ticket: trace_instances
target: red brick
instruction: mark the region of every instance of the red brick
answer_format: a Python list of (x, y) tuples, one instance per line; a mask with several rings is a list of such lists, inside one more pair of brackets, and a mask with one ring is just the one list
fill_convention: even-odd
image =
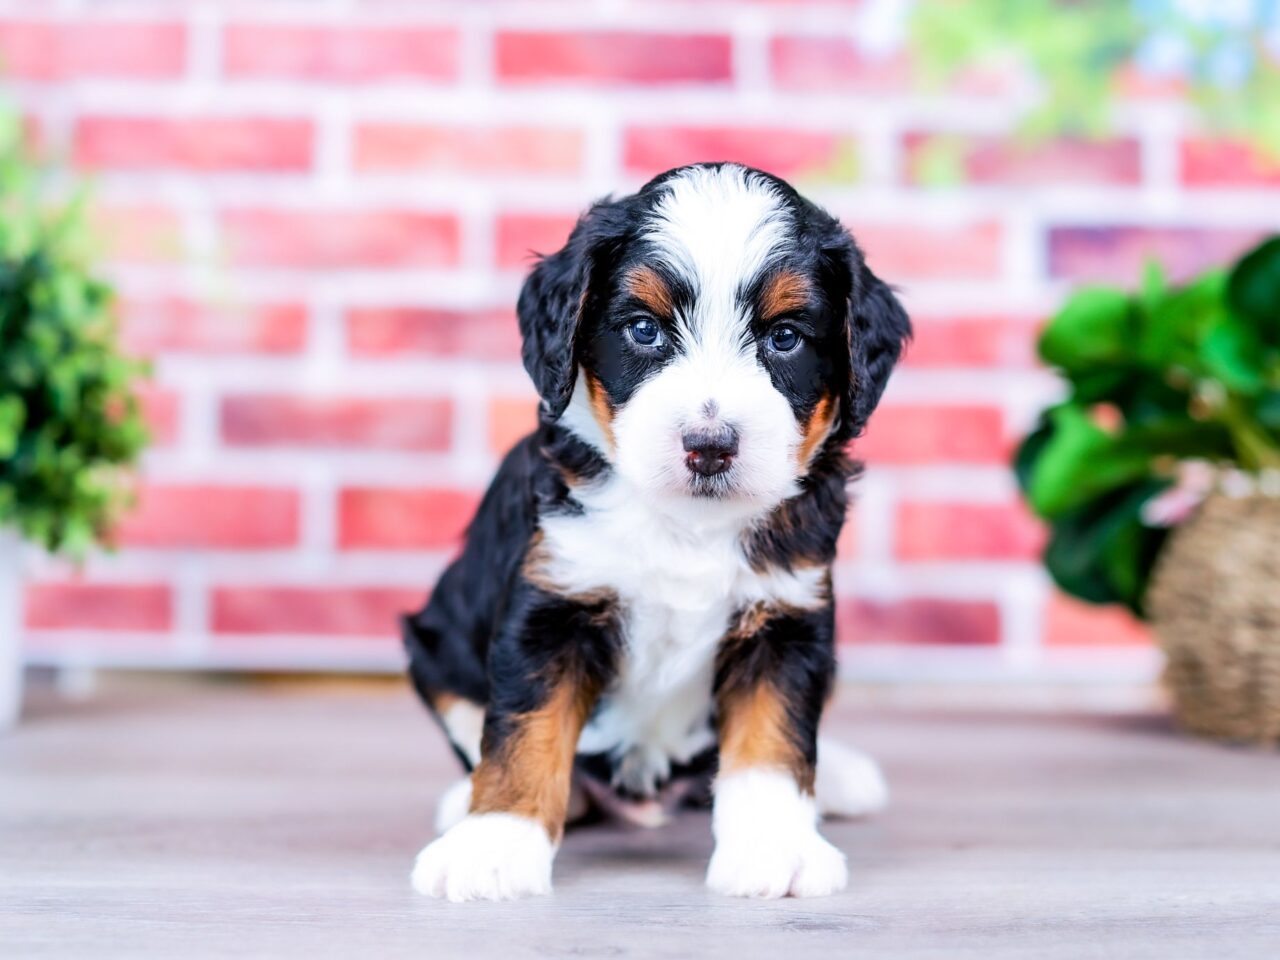
[(78, 581), (36, 583), (29, 585), (25, 592), (25, 624), (29, 629), (44, 630), (69, 629), (103, 631), (169, 631), (172, 625), (172, 600), (169, 587), (159, 584), (91, 583)]
[(495, 258), (498, 266), (504, 268), (530, 268), (537, 254), (553, 253), (563, 246), (576, 222), (576, 216), (548, 214), (505, 214), (499, 216), (496, 226)]
[(304, 171), (311, 165), (313, 134), (311, 121), (296, 119), (194, 116), (177, 118), (94, 116), (81, 118), (75, 125), (73, 150), (76, 162), (86, 167), (136, 170), (176, 168), (207, 172), (236, 171), (274, 172), (281, 171)]
[(84, 18), (70, 22), (0, 19), (0, 55), (5, 77), (10, 80), (55, 81), (83, 78), (170, 79), (183, 74), (186, 60), (186, 31), (180, 23), (172, 21), (108, 20)]
[(626, 129), (624, 136), (624, 165), (628, 171), (648, 177), (674, 167), (701, 161), (730, 160), (759, 168), (783, 177), (833, 178), (852, 179), (855, 171), (839, 169), (842, 162), (853, 163), (854, 140), (828, 132), (787, 128), (743, 128), (675, 126), (639, 126)]
[(324, 26), (257, 23), (228, 25), (224, 35), (224, 68), (228, 76), (237, 79), (266, 77), (328, 82), (357, 83), (398, 80), (450, 81), (458, 74), (458, 32), (450, 28), (396, 26), (392, 27)]
[(850, 228), (866, 253), (869, 265), (887, 282), (894, 283), (909, 279), (940, 280), (994, 279), (1001, 273), (1001, 231), (998, 224), (988, 222), (957, 225), (858, 224)]
[(181, 398), (175, 391), (147, 384), (139, 392), (143, 414), (149, 430), (152, 444), (156, 446), (168, 446), (173, 444), (178, 436), (181, 407)]
[(990, 560), (1033, 559), (1040, 555), (1045, 541), (1045, 530), (1020, 503), (1001, 503), (997, 504), (921, 501), (901, 503), (898, 508), (895, 552), (899, 559), (907, 561), (924, 561), (978, 559)]
[(121, 309), (123, 341), (130, 351), (148, 355), (162, 352), (291, 354), (300, 352), (305, 345), (307, 330), (307, 312), (304, 304), (287, 302), (266, 304), (220, 304), (200, 302), (178, 297), (126, 302)]
[(339, 508), (339, 543), (342, 549), (444, 549), (457, 547), (480, 499), (474, 491), (413, 488), (350, 488), (341, 490)]
[(917, 597), (891, 602), (881, 602), (850, 598), (837, 598), (837, 635), (839, 643), (852, 645), (875, 644), (963, 646), (991, 646), (1000, 641), (1000, 614), (994, 602)]
[(289, 210), (257, 208), (227, 211), (221, 218), (223, 232), (232, 257), (240, 264), (267, 267), (330, 268), (358, 267), (446, 267), (456, 265), (459, 257), (459, 223), (453, 215), (399, 210)]
[(429, 451), (448, 449), (451, 433), (452, 402), (444, 398), (360, 398), (308, 397), (267, 394), (229, 396), (223, 399), (221, 407), (221, 434), (224, 442), (233, 446), (337, 446)]
[(786, 90), (826, 93), (838, 91), (859, 91), (882, 92), (907, 88), (910, 84), (910, 73), (906, 59), (902, 56), (876, 57), (862, 52), (852, 39), (839, 37), (799, 36), (779, 36), (771, 39), (769, 51), (772, 75), (777, 86)]
[(1244, 187), (1267, 188), (1280, 186), (1280, 156), (1270, 155), (1257, 146), (1242, 141), (1191, 139), (1180, 144), (1182, 182), (1190, 187)]
[(533, 431), (537, 424), (537, 411), (538, 401), (531, 388), (529, 394), (521, 397), (493, 397), (490, 402), (488, 419), (489, 427), (489, 447), (496, 454), (503, 455), (518, 441)]
[(187, 251), (181, 221), (172, 209), (153, 205), (97, 205), (91, 207), (89, 223), (93, 236), (101, 242), (109, 260), (130, 263), (164, 263), (180, 260)]
[(354, 162), (356, 170), (366, 172), (438, 172), (468, 175), (483, 174), (570, 174), (579, 172), (583, 166), (585, 137), (579, 129), (522, 127), (447, 127), (405, 123), (371, 123), (358, 124), (354, 136)]
[(983, 406), (923, 406), (889, 405), (880, 407), (873, 415), (866, 434), (854, 443), (854, 454), (873, 464), (929, 466), (942, 463), (975, 464), (1006, 463), (1012, 450), (1004, 434), (1002, 413), (998, 408)]
[(381, 357), (403, 355), (455, 356), (486, 360), (512, 360), (520, 357), (520, 340), (516, 318), (511, 308), (468, 310), (450, 310), (404, 307), (370, 307), (349, 309), (345, 318), (348, 349), (353, 355), (363, 357)]
[(283, 548), (295, 545), (298, 539), (299, 517), (299, 496), (292, 489), (243, 486), (185, 485), (153, 485), (141, 489), (137, 507), (124, 517), (116, 531), (116, 539), (125, 546), (169, 548), (243, 549)]
[(984, 367), (988, 366), (1026, 368), (1035, 364), (1035, 344), (1041, 321), (1031, 317), (975, 316), (928, 317), (917, 314), (912, 317), (916, 333), (906, 352), (904, 361), (907, 366), (922, 368)]
[(425, 598), (423, 590), (377, 587), (245, 586), (215, 588), (212, 593), (212, 630), (220, 634), (300, 634), (342, 636), (382, 636), (399, 635), (398, 617), (421, 606)]
[(731, 40), (727, 35), (623, 32), (619, 31), (562, 32), (501, 31), (496, 36), (495, 67), (498, 78), (507, 82), (529, 83), (579, 81), (596, 84), (726, 83), (732, 76)]
[(1261, 230), (1222, 228), (1110, 226), (1084, 227), (1051, 227), (1048, 236), (1048, 254), (1049, 270), (1052, 277), (1080, 282), (1110, 282), (1133, 286), (1140, 280), (1147, 260), (1155, 258), (1171, 279), (1184, 280), (1202, 270), (1223, 265), (1236, 257), (1263, 235)]
[(1134, 185), (1141, 179), (1141, 152), (1139, 142), (1131, 138), (1100, 140), (1069, 139), (1046, 142), (1022, 142), (1002, 137), (936, 135), (913, 133), (904, 138), (906, 177), (909, 183), (922, 183), (922, 160), (934, 149), (957, 150), (965, 182), (984, 185), (1042, 185), (1057, 186), (1067, 184)]
[(1151, 636), (1147, 627), (1122, 608), (1114, 606), (1101, 607), (1085, 603), (1056, 592), (1046, 606), (1044, 641), (1048, 647), (1126, 647), (1150, 645)]

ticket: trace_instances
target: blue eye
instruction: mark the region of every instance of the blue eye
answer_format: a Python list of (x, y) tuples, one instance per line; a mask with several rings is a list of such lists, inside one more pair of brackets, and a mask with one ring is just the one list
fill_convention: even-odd
[(768, 343), (772, 350), (781, 353), (788, 353), (795, 349), (801, 341), (801, 336), (795, 328), (789, 325), (784, 324), (776, 327), (769, 333)]
[(661, 331), (658, 325), (653, 319), (643, 318), (631, 322), (627, 328), (629, 334), (633, 341), (639, 345), (649, 347), (661, 343)]

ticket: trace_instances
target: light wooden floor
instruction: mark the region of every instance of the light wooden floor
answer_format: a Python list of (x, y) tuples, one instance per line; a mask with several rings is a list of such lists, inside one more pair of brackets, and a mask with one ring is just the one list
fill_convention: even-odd
[(882, 757), (896, 795), (890, 812), (870, 822), (829, 826), (829, 836), (849, 854), (853, 881), (845, 894), (822, 900), (759, 903), (720, 899), (700, 887), (710, 847), (707, 817), (693, 814), (656, 833), (598, 827), (570, 834), (558, 859), (554, 897), (513, 904), (450, 905), (417, 897), (406, 884), (411, 858), (426, 838), (434, 795), (456, 773), (441, 741), (404, 690), (204, 686), (154, 686), (78, 704), (38, 703), (19, 733), (0, 742), (0, 957), (11, 958), (298, 956), (372, 958), (728, 957), (1063, 958), (1274, 958), (1280, 956), (1280, 756), (1179, 740), (1158, 718), (908, 713), (837, 708), (832, 727)]

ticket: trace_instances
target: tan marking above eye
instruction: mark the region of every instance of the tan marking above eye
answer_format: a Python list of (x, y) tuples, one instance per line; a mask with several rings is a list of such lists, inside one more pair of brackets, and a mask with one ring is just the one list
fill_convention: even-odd
[(802, 441), (797, 453), (798, 464), (801, 470), (807, 470), (815, 454), (830, 434), (835, 424), (837, 408), (831, 394), (824, 394), (819, 400), (812, 414), (804, 425)]
[(674, 315), (674, 303), (672, 293), (668, 284), (654, 268), (647, 266), (639, 266), (629, 272), (626, 279), (627, 290), (657, 316), (663, 319), (671, 319)]
[(811, 291), (810, 281), (805, 275), (791, 271), (782, 271), (771, 278), (761, 293), (759, 307), (761, 319), (767, 322), (776, 318), (803, 308), (808, 305)]

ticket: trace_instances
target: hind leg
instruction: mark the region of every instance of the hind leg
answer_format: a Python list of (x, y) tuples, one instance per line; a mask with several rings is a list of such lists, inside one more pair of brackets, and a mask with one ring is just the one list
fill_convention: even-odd
[(468, 770), (468, 774), (454, 783), (441, 795), (436, 808), (435, 828), (438, 833), (443, 833), (466, 816), (471, 802), (471, 780), (469, 772), (477, 766), (480, 760), (484, 713), (482, 706), (467, 699), (448, 693), (440, 692), (429, 696), (428, 703), (454, 749)]
[(865, 753), (825, 737), (819, 737), (814, 789), (818, 812), (825, 817), (861, 817), (878, 812), (887, 806), (889, 795), (888, 786), (877, 762)]
[(452, 745), (469, 770), (479, 764), (485, 711), (483, 706), (463, 697), (447, 692), (440, 692), (432, 695), (430, 699), (431, 708)]

